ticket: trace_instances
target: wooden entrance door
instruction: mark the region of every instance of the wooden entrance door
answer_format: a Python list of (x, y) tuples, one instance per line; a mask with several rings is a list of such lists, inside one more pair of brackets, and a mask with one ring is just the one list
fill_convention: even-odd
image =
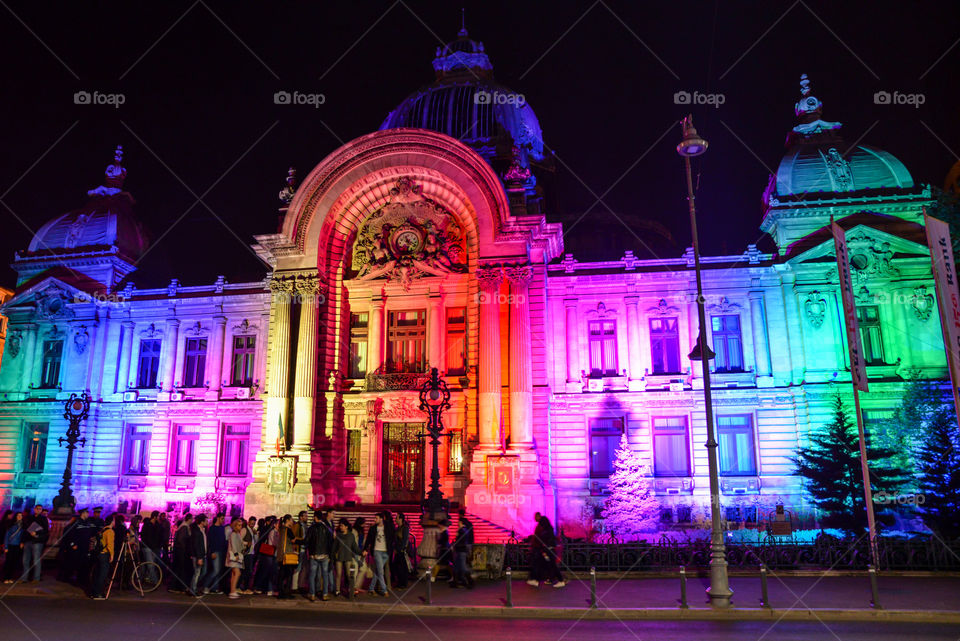
[(423, 497), (424, 481), (424, 441), (420, 436), (424, 431), (424, 425), (420, 423), (383, 423), (382, 501), (386, 503), (420, 503)]

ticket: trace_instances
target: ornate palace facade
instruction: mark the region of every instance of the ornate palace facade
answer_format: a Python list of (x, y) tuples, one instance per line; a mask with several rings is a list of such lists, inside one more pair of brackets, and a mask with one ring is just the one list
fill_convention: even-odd
[[(496, 83), (484, 47), (463, 33), (435, 57), (436, 82), (408, 97), (375, 132), (345, 144), (285, 191), (281, 231), (257, 237), (254, 248), (268, 266), (263, 282), (139, 291), (131, 284), (136, 257), (147, 249), (131, 212), (118, 158), (87, 207), (50, 222), (14, 262), (20, 276), (15, 297), (3, 307), (11, 324), (0, 379), (0, 493), (16, 504), (55, 495), (64, 456), (53, 444), (64, 426), (56, 399), (85, 390), (95, 398), (75, 476), (79, 497), (104, 491), (127, 505), (167, 508), (171, 502), (220, 502), (256, 514), (299, 510), (306, 504), (417, 504), (431, 465), (417, 393), (429, 368), (438, 367), (453, 392), (439, 461), (444, 493), (481, 518), (526, 533), (537, 510), (574, 532), (588, 526), (606, 490), (614, 452), (622, 437), (646, 457), (667, 528), (705, 520), (708, 507), (702, 372), (688, 358), (697, 336), (693, 256), (642, 261), (631, 253), (603, 262), (582, 263), (563, 251), (562, 227), (547, 222), (537, 175), (549, 167), (537, 118), (521, 96)], [(840, 124), (821, 120), (821, 107), (805, 78), (786, 152), (764, 195), (763, 230), (776, 241), (775, 255), (750, 246), (741, 254), (703, 259), (723, 498), (728, 522), (754, 522), (780, 501), (800, 515), (811, 516), (790, 459), (811, 430), (825, 421), (831, 395), (848, 393), (850, 376), (829, 224), (832, 215), (845, 228), (857, 282), (858, 310), (871, 387), (863, 402), (868, 425), (891, 416), (907, 378), (944, 378), (946, 367), (920, 210), (931, 196), (893, 155), (862, 144), (841, 155)]]

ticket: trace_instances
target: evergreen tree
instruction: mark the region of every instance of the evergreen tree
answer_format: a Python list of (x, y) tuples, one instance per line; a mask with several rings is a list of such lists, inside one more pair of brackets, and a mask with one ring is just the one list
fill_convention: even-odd
[(931, 402), (925, 408), (927, 412), (922, 421), (922, 433), (914, 450), (916, 460), (918, 493), (916, 504), (924, 524), (944, 540), (951, 541), (960, 537), (960, 441), (953, 404), (935, 386), (927, 385), (926, 389), (937, 392), (937, 402)]
[(659, 519), (660, 504), (654, 493), (647, 466), (639, 453), (631, 449), (625, 433), (615, 454), (614, 471), (610, 478), (608, 489), (611, 495), (605, 500), (602, 512), (606, 530), (623, 539), (629, 540), (638, 538), (639, 534), (655, 530)]
[[(858, 535), (866, 529), (867, 524), (860, 459), (858, 432), (855, 424), (846, 413), (842, 399), (838, 395), (834, 401), (832, 422), (810, 436), (808, 445), (800, 448), (794, 461), (797, 474), (803, 478), (814, 505), (822, 512), (820, 527), (840, 529)], [(872, 491), (893, 494), (903, 485), (904, 476), (889, 464), (894, 454), (892, 450), (873, 445), (867, 434), (866, 445)], [(875, 504), (878, 522), (888, 523), (893, 520), (880, 512)]]

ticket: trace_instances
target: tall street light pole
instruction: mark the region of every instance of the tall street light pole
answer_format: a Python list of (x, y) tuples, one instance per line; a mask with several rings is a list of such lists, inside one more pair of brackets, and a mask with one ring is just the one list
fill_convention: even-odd
[(78, 397), (74, 392), (65, 403), (63, 416), (69, 423), (65, 437), (58, 438), (58, 442), (62, 447), (65, 441), (68, 453), (66, 465), (64, 470), (59, 494), (53, 501), (56, 513), (63, 514), (72, 514), (76, 501), (71, 491), (73, 455), (78, 443), (82, 447), (87, 439), (80, 437), (80, 422), (88, 416), (90, 405), (90, 398), (85, 392)]
[(714, 428), (709, 360), (714, 356), (707, 343), (706, 330), (705, 299), (703, 293), (694, 194), (690, 158), (704, 154), (708, 146), (707, 141), (700, 137), (693, 125), (691, 114), (682, 121), (683, 139), (677, 147), (677, 151), (684, 159), (688, 196), (688, 201), (697, 289), (697, 303), (699, 322), (697, 343), (690, 355), (691, 360), (699, 359), (702, 365), (706, 422), (706, 441), (709, 475), (709, 485), (711, 508), (711, 537), (710, 586), (707, 590), (711, 605), (716, 608), (725, 608), (730, 606), (732, 594), (729, 584), (725, 547), (721, 525), (717, 444)]
[(450, 392), (446, 383), (439, 375), (438, 368), (432, 368), (429, 379), (424, 383), (419, 393), (420, 409), (428, 414), (427, 434), (430, 438), (430, 445), (432, 449), (432, 459), (430, 488), (425, 499), (424, 506), (430, 518), (434, 520), (446, 518), (449, 505), (449, 501), (445, 499), (440, 488), (439, 447), (443, 429), (442, 412), (450, 408)]

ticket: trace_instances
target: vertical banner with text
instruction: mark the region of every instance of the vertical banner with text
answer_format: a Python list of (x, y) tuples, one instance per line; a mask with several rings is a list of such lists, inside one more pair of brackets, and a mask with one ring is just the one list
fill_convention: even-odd
[(831, 222), (831, 229), (834, 238), (839, 277), (840, 288), (849, 348), (851, 374), (854, 387), (863, 392), (869, 392), (866, 371), (866, 365), (861, 345), (848, 253), (844, 230), (836, 222)]
[(943, 221), (929, 216), (924, 210), (925, 224), (928, 244), (931, 252), (932, 266), (949, 372), (952, 384), (955, 405), (960, 425), (960, 295), (958, 289), (949, 225)]

